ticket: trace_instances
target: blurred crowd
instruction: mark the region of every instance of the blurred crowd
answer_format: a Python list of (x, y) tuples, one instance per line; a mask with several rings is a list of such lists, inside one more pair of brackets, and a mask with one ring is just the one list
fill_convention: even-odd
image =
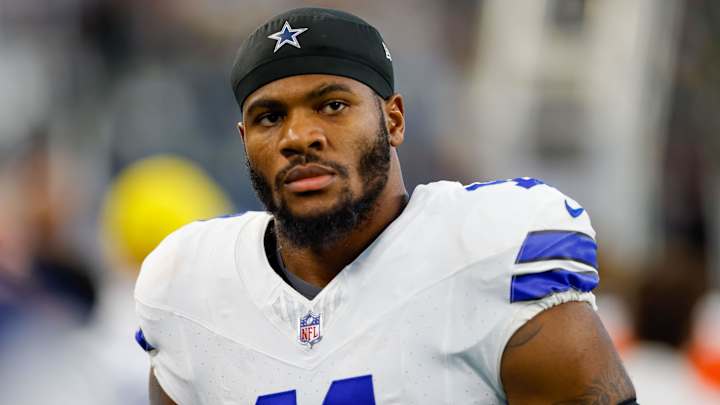
[[(291, 0), (194, 1), (186, 0), (4, 0), (0, 5), (0, 403), (147, 404), (147, 357), (132, 340), (136, 325), (132, 296), (133, 284), (143, 258), (164, 236), (186, 222), (260, 208), (248, 180), (242, 144), (235, 126), (241, 116), (229, 86), (229, 69), (241, 39), (274, 14), (307, 3)], [(641, 150), (655, 150), (656, 170), (642, 175), (657, 184), (647, 214), (652, 236), (649, 247), (641, 252), (612, 251), (612, 242), (623, 231), (597, 220), (601, 253), (599, 308), (637, 386), (640, 403), (720, 403), (720, 171), (718, 155), (720, 151), (720, 5), (710, 0), (676, 0), (668, 13), (676, 23), (673, 45), (658, 51), (641, 48), (636, 52), (659, 52), (669, 68), (652, 138), (641, 138)], [(380, 29), (392, 53), (398, 91), (406, 97), (407, 137), (400, 151), (407, 187), (440, 179), (470, 182), (498, 174), (506, 178), (528, 175), (541, 177), (571, 195), (583, 195), (581, 174), (554, 178), (553, 172), (519, 173), (504, 168), (523, 164), (524, 158), (477, 162), (498, 143), (479, 142), (478, 112), (489, 106), (480, 77), (492, 69), (487, 47), (503, 47), (514, 38), (489, 38), (489, 29), (503, 24), (512, 32), (513, 16), (498, 18), (500, 0), (482, 0), (361, 2), (345, 0), (324, 0), (311, 3), (355, 12)], [(557, 25), (574, 37), (600, 13), (621, 13), (632, 4), (651, 4), (652, 0), (608, 1), (612, 9), (591, 0), (543, 0), (540, 24)], [(532, 152), (552, 156), (572, 154), (574, 149), (557, 149), (555, 131), (565, 131), (563, 139), (582, 139), (585, 134), (567, 130), (578, 120), (578, 108), (561, 103), (547, 111), (549, 133)], [(500, 130), (520, 119), (517, 111), (500, 111), (492, 116)], [(585, 206), (612, 207), (621, 196), (601, 195)], [(533, 55), (550, 64), (557, 55), (534, 48)], [(604, 116), (602, 108), (584, 107), (583, 117)], [(494, 81), (491, 91), (503, 93), (509, 85)], [(613, 167), (614, 172), (631, 175), (634, 167)], [(534, 89), (538, 83), (521, 80), (519, 85)], [(605, 157), (600, 149), (592, 159), (603, 163)], [(531, 136), (520, 131), (521, 145)], [(603, 251), (603, 238), (609, 241), (610, 251)], [(522, 1), (503, 2), (522, 8)]]

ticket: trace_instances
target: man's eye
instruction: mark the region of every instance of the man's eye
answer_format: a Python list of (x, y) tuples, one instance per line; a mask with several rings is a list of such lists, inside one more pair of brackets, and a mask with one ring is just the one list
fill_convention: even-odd
[(256, 121), (259, 125), (266, 126), (271, 126), (276, 124), (282, 119), (281, 114), (277, 113), (266, 113), (257, 117)]
[(347, 107), (347, 104), (343, 102), (339, 101), (332, 101), (323, 105), (321, 109), (321, 112), (328, 114), (334, 114), (339, 112), (343, 110)]

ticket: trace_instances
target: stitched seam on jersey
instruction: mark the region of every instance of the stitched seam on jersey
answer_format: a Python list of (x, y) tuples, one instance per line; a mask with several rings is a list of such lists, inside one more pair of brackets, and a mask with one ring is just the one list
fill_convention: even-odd
[(156, 310), (173, 313), (174, 309), (171, 307), (163, 304), (149, 303), (137, 296), (135, 296), (135, 301), (140, 304), (145, 306), (151, 309)]
[(168, 313), (171, 315), (191, 322), (224, 339), (228, 340), (241, 346), (249, 349), (294, 367), (301, 368), (306, 368), (287, 361), (279, 357), (274, 356), (244, 342), (241, 342), (211, 327), (189, 315), (179, 311), (167, 307), (163, 308), (145, 303), (140, 300), (136, 300), (141, 304), (153, 309), (163, 311)]

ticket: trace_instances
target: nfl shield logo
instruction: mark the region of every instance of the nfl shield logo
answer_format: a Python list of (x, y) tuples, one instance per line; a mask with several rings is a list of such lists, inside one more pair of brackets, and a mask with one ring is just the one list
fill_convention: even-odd
[(298, 329), (298, 339), (301, 344), (308, 345), (312, 348), (314, 344), (318, 343), (322, 338), (321, 332), (322, 318), (322, 314), (315, 314), (310, 311), (307, 314), (299, 318)]

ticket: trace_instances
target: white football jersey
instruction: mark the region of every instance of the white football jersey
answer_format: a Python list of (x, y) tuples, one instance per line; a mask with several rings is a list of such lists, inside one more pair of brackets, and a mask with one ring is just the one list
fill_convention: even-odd
[(313, 300), (308, 300), (283, 281), (266, 259), (263, 238), (271, 216), (263, 212), (250, 212), (240, 216), (192, 223), (168, 236), (144, 262), (135, 293), (141, 329), (138, 339), (145, 342), (157, 379), (168, 395), (180, 404), (338, 405), (401, 404), (498, 404), (506, 402), (500, 376), (500, 362), (506, 343), (517, 329), (542, 310), (567, 301), (586, 301), (595, 306), (592, 289), (598, 284), (595, 235), (586, 212), (571, 198), (536, 179), (521, 178), (462, 186), (455, 182), (439, 182), (417, 187), (404, 211), (364, 252), (338, 274)]

